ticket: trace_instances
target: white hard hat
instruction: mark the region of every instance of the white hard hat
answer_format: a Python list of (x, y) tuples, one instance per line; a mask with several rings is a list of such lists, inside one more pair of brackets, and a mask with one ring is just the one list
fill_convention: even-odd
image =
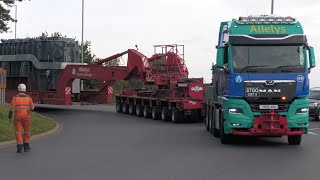
[(18, 91), (20, 91), (25, 92), (26, 90), (26, 85), (22, 83), (18, 85)]

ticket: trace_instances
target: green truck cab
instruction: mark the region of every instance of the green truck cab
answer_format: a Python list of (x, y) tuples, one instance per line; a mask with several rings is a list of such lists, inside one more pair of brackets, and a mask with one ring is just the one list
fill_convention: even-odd
[(308, 111), (309, 103), (308, 99), (309, 91), (309, 82), (308, 75), (311, 68), (315, 67), (315, 58), (313, 48), (308, 45), (306, 36), (303, 31), (301, 24), (296, 19), (289, 16), (285, 17), (265, 15), (261, 16), (255, 16), (241, 17), (220, 24), (219, 37), (217, 48), (216, 62), (212, 68), (212, 83), (206, 87), (206, 97), (205, 108), (206, 116), (205, 120), (206, 128), (209, 131), (216, 137), (220, 137), (221, 143), (223, 144), (231, 142), (233, 136), (288, 136), (288, 143), (292, 145), (300, 145), (302, 135), (307, 133), (309, 124), (309, 115)]

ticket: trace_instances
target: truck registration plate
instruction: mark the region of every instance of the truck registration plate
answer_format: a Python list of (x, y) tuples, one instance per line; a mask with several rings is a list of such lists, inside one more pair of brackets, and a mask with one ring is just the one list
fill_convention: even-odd
[(278, 109), (278, 105), (260, 105), (259, 108), (262, 109)]
[(260, 95), (260, 89), (257, 87), (248, 87), (245, 89), (245, 93), (246, 97), (259, 97)]

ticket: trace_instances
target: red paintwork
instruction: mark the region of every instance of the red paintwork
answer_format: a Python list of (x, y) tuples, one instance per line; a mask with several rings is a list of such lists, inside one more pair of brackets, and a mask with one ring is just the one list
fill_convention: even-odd
[(189, 95), (192, 99), (203, 100), (204, 100), (205, 92), (204, 85), (202, 81), (200, 82), (190, 83), (189, 86)]
[[(170, 109), (171, 107), (175, 107), (181, 110), (186, 110), (203, 109), (204, 93), (204, 86), (202, 78), (188, 78), (188, 70), (185, 64), (184, 57), (184, 46), (180, 45), (159, 45), (155, 47), (155, 52), (153, 56), (147, 59), (149, 66), (134, 65), (137, 67), (145, 67), (144, 71), (146, 75), (145, 83), (156, 85), (159, 87), (159, 90), (148, 91), (142, 90), (126, 90), (120, 93), (117, 97), (117, 101), (124, 103), (137, 103), (150, 106), (150, 107), (157, 106), (161, 107), (166, 106)], [(134, 60), (129, 62), (135, 62)], [(203, 114), (202, 110), (200, 114)]]
[[(80, 100), (83, 100), (96, 103), (112, 103), (113, 86), (116, 80), (141, 79), (146, 83), (165, 87), (171, 93), (170, 98), (165, 98), (164, 100), (177, 103), (183, 108), (187, 109), (202, 108), (202, 102), (204, 99), (204, 87), (202, 79), (188, 79), (188, 70), (184, 61), (184, 45), (160, 45), (155, 47), (155, 54), (150, 59), (136, 50), (130, 49), (124, 52), (116, 54), (104, 59), (98, 61), (93, 65), (67, 65), (66, 67), (59, 75), (56, 82), (56, 91), (28, 91), (27, 94), (31, 95), (35, 103), (59, 104), (70, 105), (72, 104), (72, 100), (70, 90), (74, 79), (81, 79), (96, 80), (100, 81), (101, 86), (99, 91), (81, 91), (80, 96)], [(142, 97), (147, 100), (159, 100), (160, 98), (154, 95), (154, 91), (136, 90), (127, 90), (121, 93), (122, 97)], [(128, 59), (127, 66), (118, 66), (114, 67), (108, 66), (103, 66), (104, 63), (124, 55), (128, 53)], [(7, 102), (10, 102), (12, 97), (17, 94), (17, 90), (7, 90), (6, 92)], [(177, 83), (184, 83), (188, 85), (183, 88), (183, 92), (177, 90)]]
[(122, 56), (128, 53), (128, 51), (124, 51), (124, 52), (113, 55), (104, 59), (102, 59), (96, 62), (95, 64), (97, 65), (101, 65), (106, 62), (113, 60)]
[(243, 131), (243, 129), (236, 129), (238, 128), (233, 129), (233, 130), (232, 134), (236, 135), (253, 136), (266, 136), (287, 135), (301, 135), (305, 132), (301, 129), (290, 129), (288, 126), (287, 119), (279, 114), (277, 113), (271, 112), (267, 114), (263, 114), (259, 117), (255, 117), (254, 120), (254, 126), (246, 131)]
[(183, 108), (184, 109), (201, 109), (203, 108), (202, 101), (188, 100), (190, 101), (186, 100), (188, 101), (184, 101)]

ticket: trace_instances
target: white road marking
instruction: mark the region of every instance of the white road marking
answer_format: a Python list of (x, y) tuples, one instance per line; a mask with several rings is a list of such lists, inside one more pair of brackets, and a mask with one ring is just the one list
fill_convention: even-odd
[(315, 130), (320, 130), (320, 128), (311, 128), (313, 129), (308, 129), (309, 131), (312, 130), (310, 131)]
[(313, 135), (318, 136), (318, 134), (311, 132), (309, 132), (307, 133)]

